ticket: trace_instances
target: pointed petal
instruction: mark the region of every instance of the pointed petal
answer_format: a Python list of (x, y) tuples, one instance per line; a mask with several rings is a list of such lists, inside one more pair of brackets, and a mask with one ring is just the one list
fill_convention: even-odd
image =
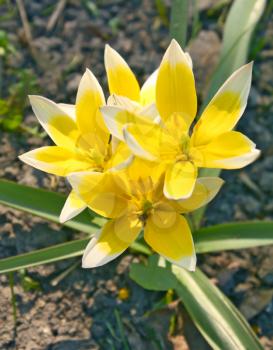
[(76, 141), (79, 135), (79, 132), (76, 124), (70, 116), (64, 111), (62, 106), (59, 105), (48, 99), (41, 96), (31, 95), (29, 97), (30, 101), (33, 111), (38, 119), (40, 123), (47, 133), (49, 135), (56, 145), (69, 149), (74, 147)]
[(201, 178), (198, 178), (195, 185), (192, 195), (188, 198), (184, 200), (174, 201), (173, 204), (177, 210), (181, 213), (191, 212), (205, 205), (211, 201), (217, 194), (222, 186), (224, 182), (221, 178), (215, 177), (205, 177)]
[(156, 84), (158, 73), (158, 69), (157, 69), (150, 75), (143, 85), (140, 92), (140, 103), (144, 106), (155, 102), (156, 88)]
[(174, 211), (169, 211), (163, 212), (163, 211), (148, 218), (147, 223), (144, 229), (144, 237), (146, 242), (158, 253), (172, 263), (185, 268), (191, 271), (195, 271), (196, 262), (196, 258), (192, 236), (189, 226), (185, 218)]
[(20, 160), (40, 170), (53, 174), (60, 176), (66, 176), (70, 173), (77, 171), (81, 171), (86, 170), (92, 168), (93, 164), (86, 159), (86, 158), (64, 148), (56, 146), (46, 146), (25, 153), (19, 157)]
[(251, 84), (252, 70), (253, 63), (245, 65), (233, 73), (222, 86), (218, 91), (204, 111), (194, 129), (193, 136), (194, 145), (197, 146), (205, 145), (224, 132), (231, 131), (235, 126), (245, 110), (250, 89)]
[(126, 210), (128, 205), (127, 200), (123, 195), (121, 189), (115, 181), (115, 176), (111, 173), (102, 173), (89, 171), (69, 174), (68, 179), (73, 189), (78, 196), (94, 211), (100, 215), (109, 218), (113, 218), (121, 216)]
[(208, 144), (205, 146), (198, 148), (201, 152), (202, 158), (198, 165), (204, 167), (212, 168), (233, 169), (238, 169), (243, 167), (253, 162), (259, 155), (260, 151), (255, 148), (255, 144), (248, 138), (240, 132), (232, 131), (222, 134), (214, 139)]
[(197, 170), (194, 164), (188, 161), (179, 161), (168, 167), (166, 173), (165, 177), (164, 190), (164, 195), (169, 199), (179, 200), (191, 197), (195, 184), (197, 176)]
[(192, 70), (188, 62), (188, 58), (175, 40), (172, 41), (164, 56), (159, 69), (156, 87), (156, 101), (159, 112), (162, 119), (165, 120), (174, 113), (180, 114), (185, 120), (189, 127), (192, 122), (196, 114), (197, 106), (197, 101), (194, 78)]
[(105, 57), (104, 55), (105, 62), (105, 66), (107, 74), (108, 82), (109, 86), (110, 94), (115, 94), (127, 97), (135, 101), (139, 101), (140, 97), (140, 90), (139, 85), (136, 79), (134, 74), (128, 65), (122, 57), (112, 48), (108, 44), (105, 47)]
[(125, 216), (118, 219), (115, 219), (107, 222), (99, 233), (95, 237), (91, 239), (85, 250), (82, 261), (82, 268), (91, 268), (101, 266), (105, 264), (114, 259), (125, 251), (129, 246), (137, 237), (142, 227), (141, 223), (135, 219), (130, 221), (131, 217)]
[(100, 112), (99, 108), (105, 105), (105, 101), (102, 89), (96, 78), (90, 70), (86, 69), (86, 71), (83, 76), (80, 82), (77, 94), (76, 103), (76, 117), (78, 126), (82, 133), (83, 134), (91, 134), (95, 135), (100, 138), (102, 142), (106, 144), (108, 143), (109, 135)]
[(73, 218), (79, 214), (87, 207), (86, 203), (81, 200), (76, 193), (72, 190), (68, 196), (59, 218), (61, 224)]

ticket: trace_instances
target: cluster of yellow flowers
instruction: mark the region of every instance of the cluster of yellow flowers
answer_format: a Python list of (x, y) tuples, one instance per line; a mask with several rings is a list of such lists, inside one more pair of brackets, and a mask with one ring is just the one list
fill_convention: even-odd
[(80, 82), (75, 105), (59, 104), (40, 96), (29, 96), (33, 110), (41, 124), (56, 145), (39, 148), (21, 155), (19, 159), (37, 168), (52, 174), (67, 177), (73, 189), (68, 197), (60, 217), (61, 222), (71, 219), (87, 207), (99, 214), (110, 219), (86, 247), (83, 258), (83, 267), (95, 267), (105, 264), (124, 252), (143, 230), (146, 242), (158, 253), (173, 263), (191, 270), (195, 270), (196, 260), (193, 240), (187, 220), (181, 214), (188, 213), (204, 205), (214, 198), (223, 183), (222, 179), (215, 177), (198, 177), (198, 168), (213, 168), (234, 169), (243, 167), (255, 160), (259, 154), (253, 142), (241, 133), (232, 130), (244, 112), (251, 84), (252, 64), (247, 64), (236, 71), (223, 85), (210, 102), (196, 123), (192, 126), (197, 110), (197, 99), (191, 57), (183, 51), (176, 41), (172, 40), (159, 67), (147, 80), (141, 88), (130, 68), (121, 56), (107, 44), (105, 50), (105, 63), (110, 93), (107, 104), (101, 87), (94, 75), (87, 69)]

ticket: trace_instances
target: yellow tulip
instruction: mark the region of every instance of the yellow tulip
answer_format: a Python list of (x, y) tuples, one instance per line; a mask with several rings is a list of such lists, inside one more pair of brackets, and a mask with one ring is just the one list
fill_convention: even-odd
[[(97, 80), (90, 70), (86, 70), (80, 82), (75, 105), (57, 104), (50, 100), (40, 96), (30, 96), (30, 101), (34, 112), (43, 127), (55, 144), (55, 146), (45, 146), (23, 154), (19, 158), (26, 163), (36, 168), (55, 175), (66, 176), (70, 173), (79, 171), (90, 170), (97, 172), (102, 177), (107, 170), (119, 169), (122, 163), (129, 159), (131, 153), (125, 144), (120, 143), (114, 153), (110, 140), (110, 135), (103, 121), (99, 108), (105, 104), (105, 99), (101, 88)], [(72, 218), (86, 208), (86, 204), (72, 191), (68, 197), (60, 217), (61, 223)]]
[[(52, 101), (41, 96), (30, 96), (30, 102), (34, 112), (42, 126), (56, 145), (42, 147), (26, 153), (18, 157), (24, 162), (36, 168), (49, 173), (61, 176), (66, 176), (73, 172), (88, 170), (96, 172), (101, 175), (110, 170), (120, 169), (131, 154), (127, 146), (112, 137), (106, 127), (99, 108), (105, 105), (105, 98), (101, 86), (91, 71), (87, 69), (80, 82), (75, 105), (57, 104)], [(108, 105), (121, 106), (129, 111), (128, 117), (138, 114), (137, 119), (145, 122), (145, 118), (152, 120), (157, 116), (157, 112), (152, 101), (155, 95), (155, 73), (148, 79), (140, 91), (137, 81), (129, 67), (118, 53), (107, 45), (105, 51), (105, 64), (111, 93), (123, 96), (111, 96), (108, 100)], [(72, 218), (86, 208), (86, 204), (72, 191), (68, 197), (61, 214), (59, 221), (63, 222)], [(135, 97), (139, 94), (139, 102), (133, 102), (129, 98)], [(127, 88), (124, 90), (124, 83), (122, 79), (126, 79)], [(116, 75), (120, 73), (120, 78)]]
[(191, 270), (195, 270), (196, 259), (191, 232), (186, 219), (179, 214), (192, 211), (208, 203), (218, 192), (223, 182), (220, 178), (199, 178), (196, 183), (191, 197), (185, 200), (175, 201), (167, 199), (163, 194), (163, 180), (162, 173), (156, 165), (148, 164), (142, 168), (137, 163), (127, 170), (115, 174), (109, 173), (102, 179), (89, 172), (70, 174), (68, 179), (77, 195), (95, 212), (107, 218), (111, 218), (89, 243), (86, 248), (83, 257), (83, 267), (90, 268), (103, 265), (122, 254), (144, 229), (144, 239), (155, 251), (173, 263)]
[(155, 119), (150, 122), (138, 120), (132, 123), (128, 120), (127, 126), (121, 125), (119, 116), (123, 113), (121, 107), (115, 114), (110, 106), (101, 109), (105, 121), (111, 119), (111, 123), (106, 123), (109, 129), (113, 134), (115, 128), (121, 130), (124, 140), (136, 156), (165, 165), (164, 193), (167, 198), (179, 200), (190, 197), (193, 191), (198, 174), (198, 168), (212, 168), (235, 169), (243, 167), (254, 161), (260, 153), (256, 148), (254, 143), (240, 132), (232, 131), (245, 110), (251, 82), (252, 63), (245, 65), (232, 74), (215, 95), (206, 108), (193, 128), (191, 126), (197, 112), (197, 99), (193, 72), (189, 59), (174, 39), (172, 41), (163, 58), (158, 71), (156, 83), (156, 104), (161, 121)]

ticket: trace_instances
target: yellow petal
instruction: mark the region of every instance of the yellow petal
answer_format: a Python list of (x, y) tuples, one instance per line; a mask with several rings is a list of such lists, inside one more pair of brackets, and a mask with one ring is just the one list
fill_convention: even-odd
[(153, 72), (154, 73), (150, 75), (143, 85), (140, 92), (140, 103), (144, 106), (155, 102), (156, 87), (156, 83), (158, 74), (158, 68), (157, 70)]
[(68, 177), (68, 179), (73, 189), (76, 193), (92, 210), (101, 215), (108, 218), (113, 218), (118, 217), (123, 215), (127, 208), (128, 204), (127, 199), (124, 197), (120, 187), (118, 185), (115, 180), (115, 176), (110, 173), (103, 173), (95, 172), (89, 171), (91, 172), (82, 172), (70, 174)]
[(108, 82), (109, 86), (110, 94), (115, 94), (127, 97), (135, 101), (139, 101), (140, 97), (140, 90), (139, 85), (136, 79), (134, 74), (128, 65), (122, 57), (113, 49), (109, 45), (105, 45), (105, 66), (107, 74)]
[(145, 122), (147, 123), (139, 123), (132, 125), (128, 125), (123, 129), (124, 135), (124, 140), (131, 150), (133, 154), (141, 158), (152, 161), (156, 160), (160, 155), (161, 128), (159, 125), (152, 123)]
[(159, 69), (156, 87), (156, 101), (159, 112), (162, 119), (165, 120), (174, 113), (180, 114), (185, 120), (185, 121), (189, 127), (196, 114), (197, 106), (197, 100), (193, 73), (188, 61), (188, 59), (176, 41), (173, 39), (164, 56)]
[(115, 147), (115, 151), (107, 162), (105, 169), (114, 171), (115, 170), (120, 170), (129, 166), (133, 160), (133, 156), (128, 146), (122, 142), (121, 142)]
[(188, 198), (191, 196), (195, 185), (197, 174), (197, 170), (194, 164), (188, 161), (180, 161), (170, 165), (167, 169), (165, 178), (164, 189), (164, 194), (168, 199), (172, 199), (177, 200)]
[(101, 231), (92, 238), (85, 250), (82, 261), (82, 267), (87, 268), (91, 268), (101, 266), (105, 264), (114, 259), (125, 251), (129, 246), (137, 237), (142, 227), (141, 223), (137, 220), (129, 220), (127, 216), (123, 217), (109, 221), (105, 224)]
[(215, 177), (203, 177), (197, 179), (192, 195), (186, 199), (177, 201), (173, 201), (172, 205), (181, 213), (191, 212), (205, 205), (211, 201), (217, 194), (222, 186), (224, 182), (221, 178)]
[(82, 78), (80, 82), (77, 94), (76, 103), (76, 117), (78, 126), (82, 134), (96, 134), (100, 138), (103, 143), (107, 144), (109, 137), (109, 133), (105, 125), (101, 114), (99, 108), (105, 105), (105, 101), (102, 89), (97, 80), (90, 70), (87, 69)]
[(134, 180), (136, 181), (142, 178), (144, 179), (151, 178), (152, 182), (155, 184), (159, 179), (163, 173), (165, 169), (165, 165), (161, 163), (153, 162), (136, 157), (135, 157), (130, 165), (127, 167), (126, 172), (127, 176), (130, 180)]
[(72, 190), (69, 195), (67, 199), (60, 215), (60, 222), (63, 223), (73, 218), (79, 214), (87, 207), (86, 203), (81, 200), (76, 193)]
[(22, 161), (40, 170), (53, 174), (61, 176), (66, 176), (70, 173), (77, 171), (81, 171), (93, 168), (93, 163), (84, 157), (80, 155), (66, 149), (56, 146), (46, 146), (25, 153), (19, 157)]
[(63, 107), (57, 104), (50, 100), (40, 96), (31, 95), (29, 97), (32, 108), (35, 114), (42, 126), (54, 142), (58, 146), (70, 149), (70, 148), (74, 148), (74, 145), (79, 135), (79, 132), (76, 124), (72, 118), (70, 117), (68, 113), (64, 111)]
[(251, 84), (252, 68), (253, 64), (251, 63), (245, 65), (233, 73), (222, 86), (215, 95), (204, 111), (196, 125), (193, 132), (193, 142), (195, 146), (205, 145), (224, 132), (231, 131), (235, 126), (245, 110), (250, 89)]
[(124, 141), (123, 130), (125, 126), (129, 123), (137, 124), (146, 122), (145, 118), (137, 115), (127, 110), (122, 107), (116, 106), (105, 106), (101, 108), (101, 111), (106, 125), (111, 134), (117, 138), (122, 141)]
[(255, 144), (248, 138), (240, 132), (231, 131), (222, 134), (214, 139), (208, 144), (197, 148), (201, 152), (202, 156), (201, 160), (197, 161), (199, 162), (198, 166), (210, 168), (237, 169), (241, 168), (249, 164), (255, 160), (259, 155), (260, 151), (255, 148)]
[(184, 217), (175, 212), (168, 211), (164, 212), (163, 211), (158, 215), (154, 215), (148, 218), (144, 231), (144, 236), (145, 240), (154, 250), (172, 263), (185, 268), (191, 271), (195, 271), (196, 258), (192, 236), (188, 223)]

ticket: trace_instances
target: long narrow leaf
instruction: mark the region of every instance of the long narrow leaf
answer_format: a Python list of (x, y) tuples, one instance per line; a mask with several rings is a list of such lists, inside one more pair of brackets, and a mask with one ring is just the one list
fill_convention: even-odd
[[(0, 180), (0, 203), (8, 206), (43, 218), (54, 222), (59, 223), (59, 216), (65, 201), (65, 196), (60, 194), (19, 184), (10, 181)], [(64, 224), (64, 225), (82, 232), (93, 233), (106, 221), (101, 218), (96, 218), (96, 221), (90, 222), (95, 217), (86, 211)]]
[(213, 77), (208, 95), (209, 100), (226, 79), (237, 69), (241, 66), (246, 63), (248, 56), (251, 37), (256, 25), (258, 22), (265, 8), (266, 0), (249, 0), (247, 1), (235, 0), (232, 5), (228, 14), (224, 28), (223, 41), (220, 57), (219, 64)]
[(173, 0), (172, 3), (171, 9), (170, 30), (170, 36), (178, 41), (179, 44), (183, 47), (185, 47), (186, 43), (187, 36), (188, 18), (188, 10), (189, 4), (188, 0)]
[(265, 245), (273, 244), (273, 222), (252, 221), (254, 222), (233, 223), (216, 225), (200, 229), (193, 234), (196, 250), (199, 253), (204, 253), (227, 250), (241, 249)]
[[(33, 267), (45, 264), (52, 263), (82, 255), (84, 250), (90, 239), (89, 237), (84, 239), (74, 240), (60, 244), (37, 250), (3, 259), (0, 260), (0, 274), (19, 270), (25, 268)], [(153, 254), (151, 250), (141, 242), (133, 242), (130, 247), (132, 251), (147, 255)]]
[[(246, 63), (252, 34), (264, 10), (266, 4), (266, 0), (251, 0), (245, 1), (239, 0), (235, 0), (232, 5), (227, 17), (224, 29), (224, 34), (221, 53), (219, 62), (213, 75), (208, 93), (202, 105), (201, 112), (218, 89), (231, 74), (242, 65)], [(196, 228), (200, 227), (200, 226), (206, 207), (202, 207), (193, 214), (193, 223)], [(219, 169), (202, 169), (200, 173), (201, 176), (217, 176), (221, 173)]]
[(76, 240), (60, 244), (46, 248), (37, 250), (27, 253), (7, 258), (0, 260), (0, 273), (4, 273), (12, 271), (16, 271), (20, 269), (25, 268), (32, 267), (40, 265), (54, 262), (74, 257), (81, 255), (89, 240), (89, 238), (84, 239)]
[(187, 271), (183, 269), (173, 266), (173, 271), (180, 283), (176, 288), (177, 293), (181, 298), (187, 310), (195, 324), (204, 337), (213, 349), (218, 350), (243, 350), (247, 349), (256, 350), (262, 350), (263, 348), (258, 339), (245, 319), (235, 307), (216, 286), (212, 284), (208, 278), (199, 270), (193, 273)]

